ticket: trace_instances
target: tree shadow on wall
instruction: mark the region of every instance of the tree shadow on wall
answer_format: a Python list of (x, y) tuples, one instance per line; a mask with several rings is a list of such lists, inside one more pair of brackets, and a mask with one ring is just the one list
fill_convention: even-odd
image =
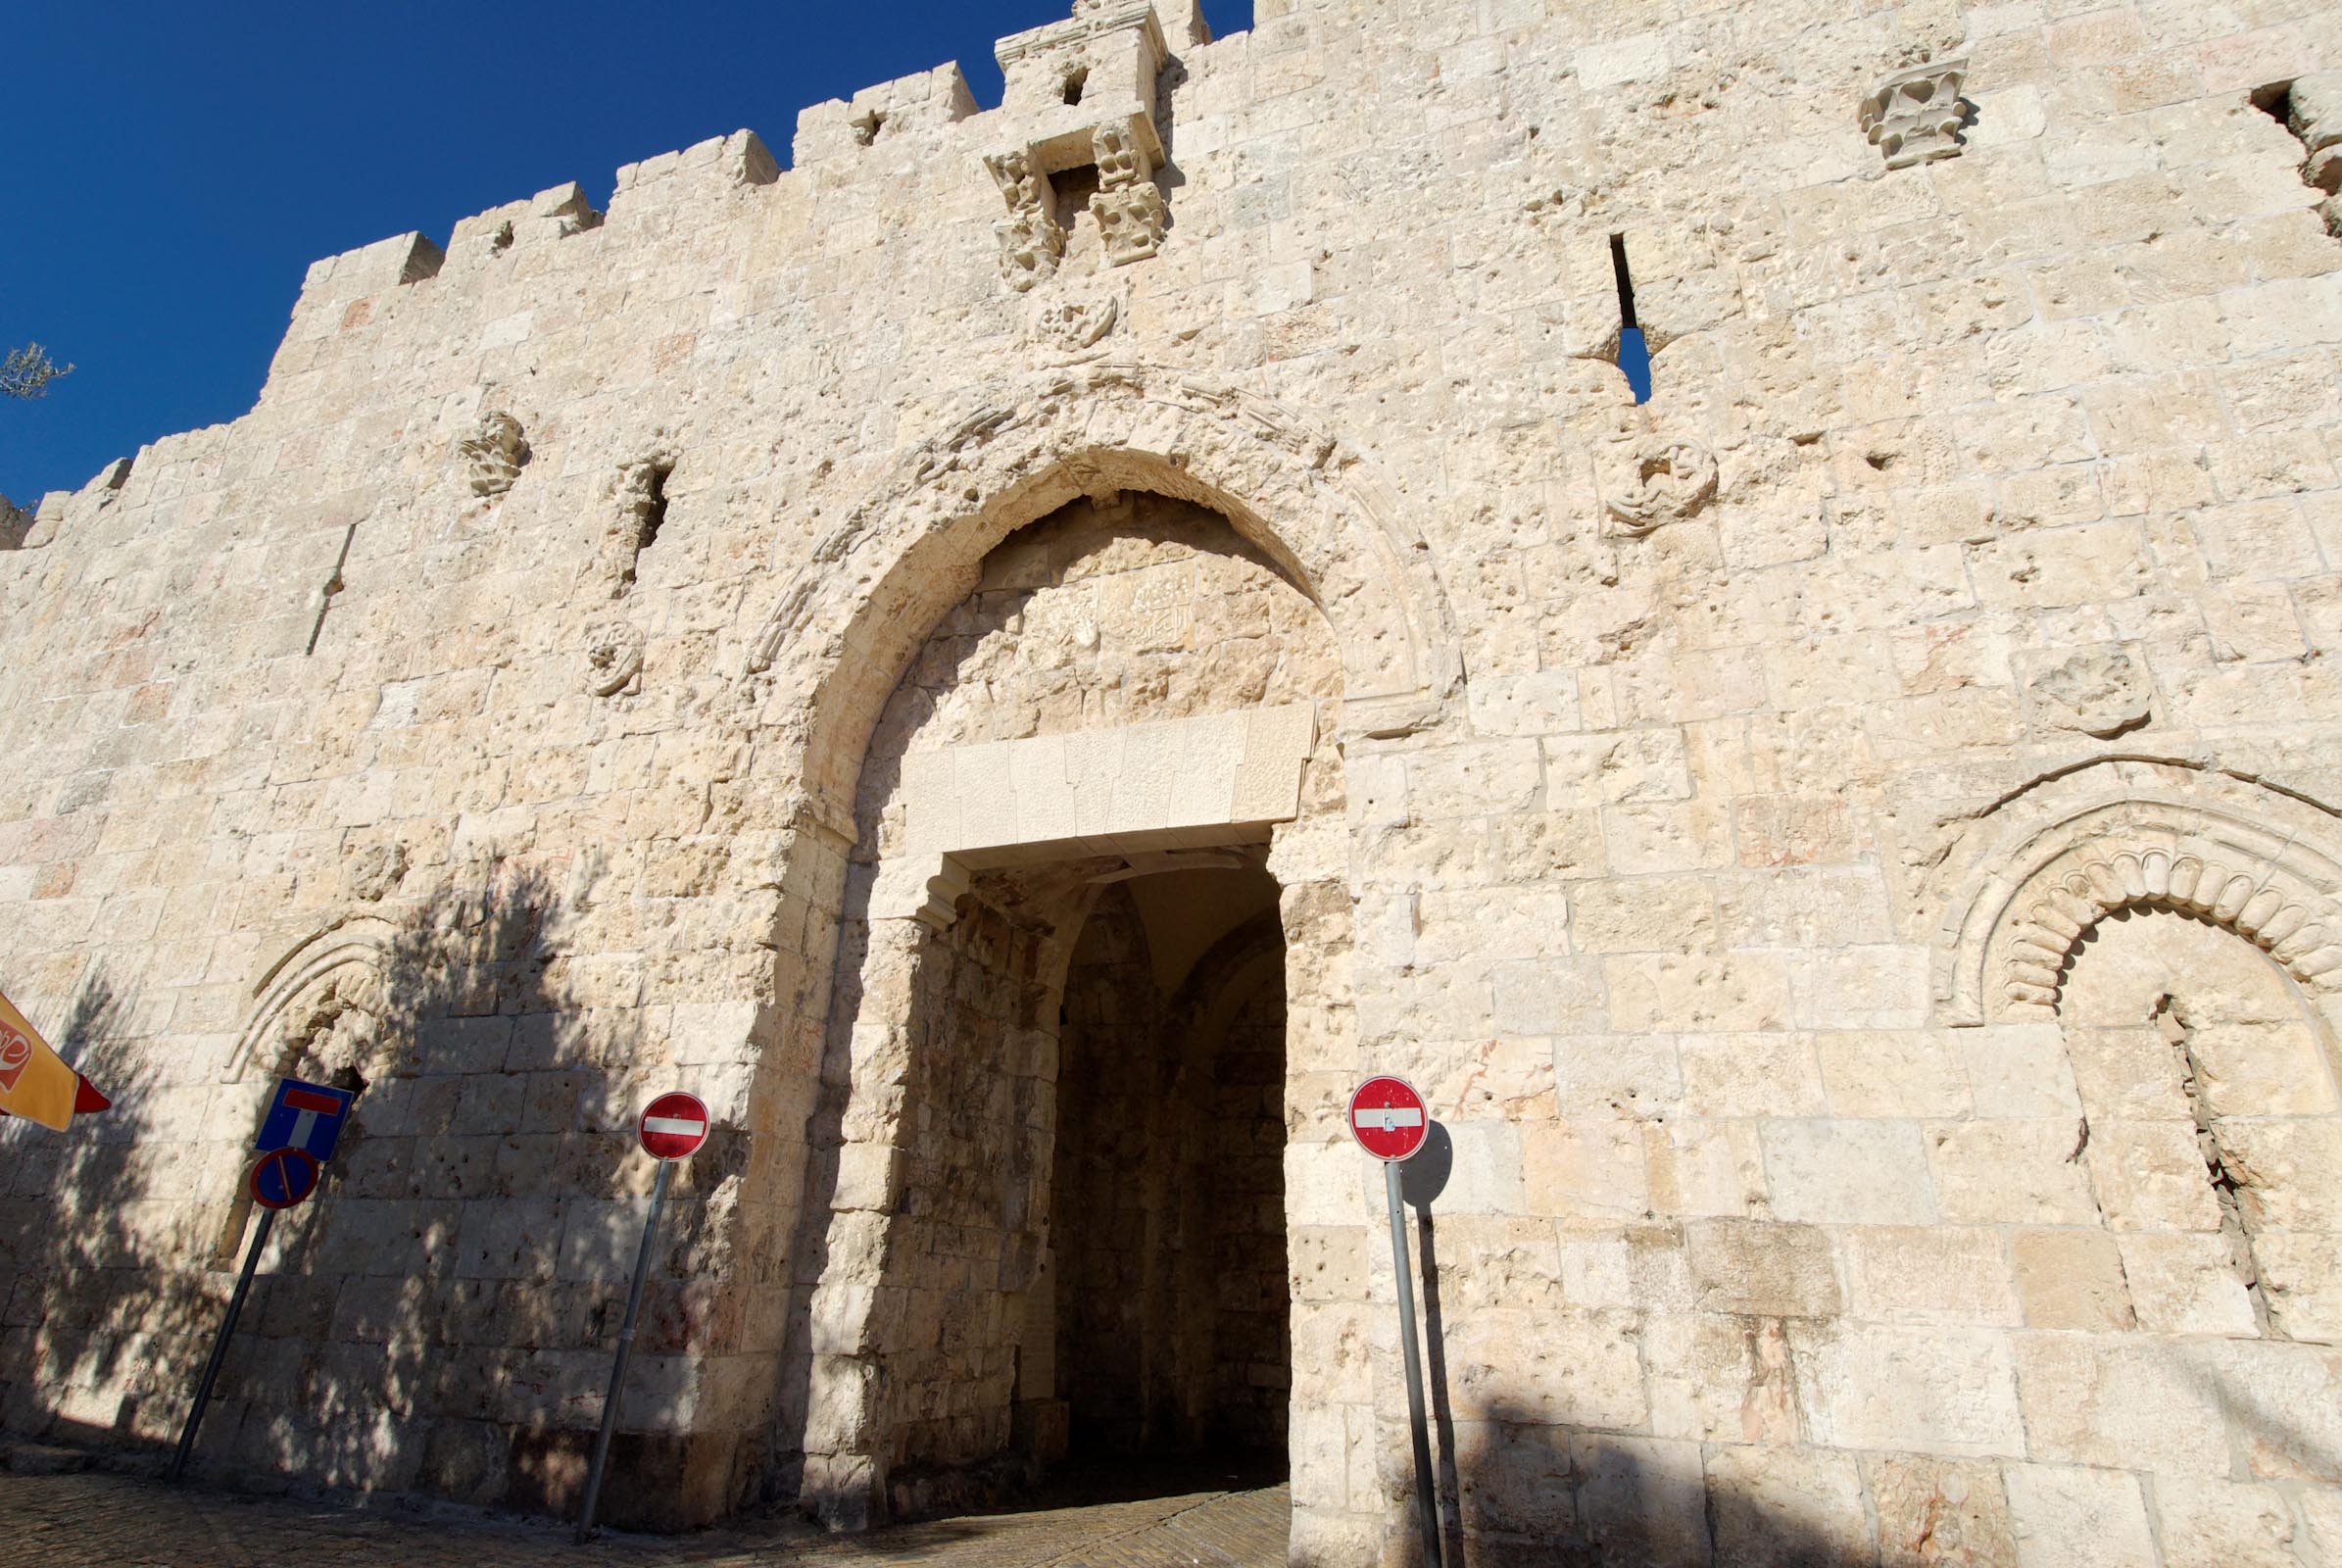
[[(404, 914), (374, 972), (347, 970), (293, 1003), (274, 1038), (264, 1041), (243, 1086), (257, 1119), (278, 1075), (329, 1083), (358, 1097), (319, 1198), (284, 1216), (221, 1378), (221, 1429), (207, 1426), (199, 1458), (242, 1474), (293, 1474), (330, 1486), (366, 1489), (429, 1488), (471, 1500), (502, 1500), (512, 1492), (511, 1432), (525, 1395), (578, 1396), (591, 1380), (562, 1378), (557, 1358), (581, 1326), (559, 1277), (564, 1213), (552, 1179), (561, 1172), (580, 1194), (598, 1191), (563, 1131), (573, 1115), (535, 1132), (530, 1053), (553, 1068), (561, 1011), (551, 984), (555, 892), (535, 871), (490, 868), (475, 885), (444, 891)], [(582, 1074), (563, 1087), (574, 1101), (588, 1086)]]
[(166, 1247), (156, 1245), (161, 1208), (154, 1195), (182, 1189), (198, 1177), (200, 1151), (166, 1144), (154, 1068), (133, 1033), (135, 1006), (101, 962), (92, 965), (54, 1043), (61, 1056), (114, 1099), (112, 1109), (77, 1118), (62, 1133), (14, 1117), (0, 1124), (7, 1196), (0, 1216), (0, 1276), (6, 1280), (4, 1315), (0, 1315), (0, 1429), (35, 1437), (99, 1442), (133, 1440), (151, 1434), (185, 1387), (164, 1371), (162, 1348), (200, 1329), (207, 1305), (200, 1288), (164, 1279)]
[[(375, 963), (335, 970), (293, 999), (235, 1084), (210, 1098), (233, 1124), (207, 1133), (183, 1123), (187, 1098), (133, 1078), (93, 1140), (74, 1139), (9, 1234), (31, 1245), (10, 1310), (30, 1318), (35, 1357), (10, 1354), (8, 1426), (92, 1440), (172, 1442), (249, 1237), (240, 1191), (249, 1148), (275, 1078), (287, 1074), (351, 1090), (358, 1098), (318, 1197), (279, 1218), (204, 1423), (195, 1468), (218, 1479), (375, 1491), (422, 1488), (463, 1500), (552, 1512), (572, 1507), (600, 1408), (651, 1170), (630, 1137), (643, 1070), (639, 1018), (623, 986), (607, 1008), (578, 1005), (559, 937), (561, 899), (540, 871), (491, 863), (472, 881), (403, 909)], [(677, 1282), (702, 1248), (707, 1207), (692, 1200), (743, 1163), (744, 1135), (711, 1140), (669, 1200), (626, 1411), (630, 1428), (660, 1424), (675, 1353), (698, 1329)], [(622, 1437), (614, 1450), (606, 1516), (659, 1515), (640, 1494), (673, 1490), (674, 1445)], [(106, 1086), (107, 1020), (121, 1010), (91, 1005), (92, 1078)], [(167, 1077), (171, 1051), (152, 1040), (122, 1069)]]

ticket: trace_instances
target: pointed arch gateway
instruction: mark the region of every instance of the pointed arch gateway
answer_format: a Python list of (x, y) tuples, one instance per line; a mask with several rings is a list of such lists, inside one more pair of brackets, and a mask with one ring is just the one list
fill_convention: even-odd
[(939, 430), (893, 461), (890, 480), (816, 541), (749, 647), (744, 674), (772, 683), (762, 706), (770, 715), (803, 714), (805, 788), (820, 812), (841, 826), (869, 729), (912, 649), (947, 610), (974, 586), (983, 558), (1008, 534), (1082, 496), (1138, 491), (1195, 503), (1214, 512), (1290, 572), (1323, 612), (1342, 649), (1345, 713), (1355, 734), (1400, 736), (1436, 723), (1462, 670), (1454, 624), (1421, 534), (1361, 455), (1272, 400), (1213, 377), (1132, 364), (1101, 364), (971, 388), (949, 400)]
[[(783, 888), (784, 956), (764, 1090), (780, 1128), (802, 1111), (808, 1134), (795, 1271), (805, 1304), (785, 1361), (777, 1448), (803, 1455), (802, 1496), (838, 1525), (856, 1526), (918, 1494), (890, 1484), (903, 1401), (888, 1376), (914, 1294), (889, 1262), (905, 1198), (905, 1088), (938, 1025), (916, 1009), (991, 932), (958, 922), (968, 871), (1011, 859), (1033, 829), (965, 826), (960, 843), (923, 841), (910, 865), (855, 818), (856, 792), (882, 710), (924, 640), (982, 580), (987, 557), (1020, 529), (1083, 501), (1139, 494), (1211, 513), (1313, 606), (1339, 657), (1340, 697), (1321, 717), (1257, 707), (1140, 728), (1180, 728), (1189, 772), (1244, 768), (1247, 745), (1266, 746), (1277, 768), (1312, 758), (1339, 772), (1335, 743), (1407, 734), (1439, 722), (1461, 671), (1452, 621), (1421, 537), (1358, 455), (1269, 400), (1209, 378), (1139, 366), (1098, 365), (976, 388), (953, 400), (937, 432), (891, 463), (892, 479), (815, 542), (748, 649), (744, 671), (778, 745), (761, 745), (756, 766), (797, 802)], [(1144, 862), (1166, 866), (1196, 853), (1275, 859), (1290, 961), (1323, 974), (1349, 940), (1340, 833), (1313, 833), (1297, 852), (1273, 825), (1301, 808), (1266, 808), (1233, 781), (1163, 830), (1081, 841), (1130, 862), (1058, 888), (1055, 932), (1015, 960), (1031, 990), (1019, 1019), (1003, 1019), (1003, 1050), (1053, 1061), (1057, 1007), (1080, 930), (1099, 891)], [(1011, 1235), (996, 1267), (1012, 1312), (1032, 1265)]]

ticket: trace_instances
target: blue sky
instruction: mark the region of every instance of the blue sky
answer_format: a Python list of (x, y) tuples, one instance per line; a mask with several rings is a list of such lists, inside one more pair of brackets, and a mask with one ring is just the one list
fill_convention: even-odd
[[(421, 0), (394, 7), (268, 3), (193, 6), (130, 0), (108, 6), (25, 0), (7, 28), (11, 144), (0, 162), (0, 202), (14, 238), (0, 248), (0, 349), (37, 340), (77, 368), (39, 402), (0, 401), (0, 493), (28, 506), (45, 490), (78, 488), (106, 463), (169, 432), (234, 418), (252, 406), (310, 262), (408, 229), (443, 240), (457, 219), (573, 178), (602, 206), (618, 166), (745, 126), (785, 160), (800, 108), (956, 58), (985, 106), (1000, 98), (993, 40), (1068, 16), (1067, 0), (910, 0), (887, 6), (511, 1), (491, 6)], [(1250, 0), (1206, 0), (1206, 17), (1223, 34), (1249, 25)]]

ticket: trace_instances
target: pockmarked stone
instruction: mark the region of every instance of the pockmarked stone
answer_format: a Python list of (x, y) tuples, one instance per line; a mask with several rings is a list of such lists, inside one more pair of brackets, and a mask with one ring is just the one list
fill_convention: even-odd
[[(0, 1121), (0, 1425), (15, 1444), (167, 1445), (254, 1224), (248, 1150), (280, 1076), (354, 1097), (331, 1174), (277, 1224), (193, 1463), (216, 1484), (423, 1496), (538, 1517), (578, 1506), (652, 1178), (635, 1118), (663, 1090), (700, 1097), (707, 1137), (671, 1174), (602, 1507), (615, 1526), (683, 1532), (769, 1508), (846, 1530), (1021, 1508), (1090, 1460), (1132, 1482), (1184, 1453), (1291, 1485), (1269, 1521), (1180, 1509), (1112, 1545), (1350, 1568), (1412, 1550), (1414, 1477), (1383, 1201), (1348, 1098), (1373, 1073), (1415, 1084), (1441, 1142), (1408, 1218), (1452, 1547), (1472, 1563), (2300, 1564), (2341, 1548), (2342, 685), (2340, 58), (2318, 8), (1661, 8), (1272, 3), (1220, 38), (1192, 0), (1079, 0), (998, 44), (998, 103), (946, 63), (805, 108), (784, 146), (739, 129), (312, 265), (251, 409), (0, 516), (0, 987), (115, 1105), (70, 1135)], [(1646, 391), (1615, 363), (1630, 322), (1656, 348)], [(1045, 1516), (1025, 1529), (1079, 1556), (1103, 1541)], [(128, 1533), (122, 1561), (185, 1550)]]

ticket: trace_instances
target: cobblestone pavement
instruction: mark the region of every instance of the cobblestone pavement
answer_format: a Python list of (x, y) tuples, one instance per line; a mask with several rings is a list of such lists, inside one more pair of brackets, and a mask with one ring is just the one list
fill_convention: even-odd
[(554, 1563), (609, 1568), (689, 1563), (704, 1568), (879, 1568), (932, 1564), (944, 1568), (1283, 1568), (1290, 1512), (1289, 1494), (1283, 1486), (1028, 1512), (956, 1518), (848, 1537), (825, 1537), (795, 1519), (763, 1521), (682, 1538), (606, 1537), (587, 1548), (575, 1547), (566, 1527), (545, 1522), (518, 1523), (397, 1504), (263, 1498), (112, 1475), (83, 1473), (59, 1475), (0, 1474), (0, 1568), (519, 1568)]

